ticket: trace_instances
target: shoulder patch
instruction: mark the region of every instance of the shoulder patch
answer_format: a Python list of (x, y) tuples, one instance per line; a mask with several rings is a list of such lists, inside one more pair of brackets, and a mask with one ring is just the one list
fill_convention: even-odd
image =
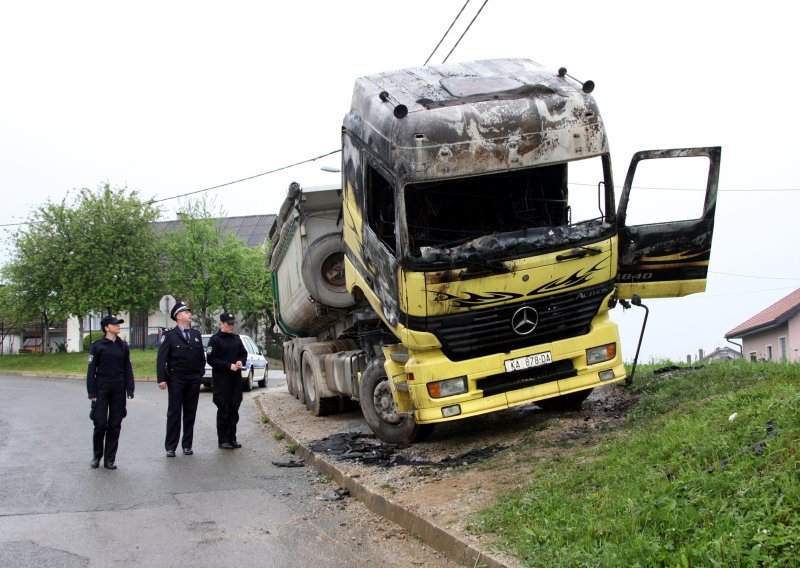
[(212, 346), (209, 345), (206, 350), (206, 353), (210, 355), (212, 352)]
[(88, 357), (88, 363), (90, 363), (92, 362), (94, 357), (93, 354), (89, 354)]
[(166, 334), (162, 335), (161, 340), (160, 338), (160, 343), (164, 343), (166, 340)]

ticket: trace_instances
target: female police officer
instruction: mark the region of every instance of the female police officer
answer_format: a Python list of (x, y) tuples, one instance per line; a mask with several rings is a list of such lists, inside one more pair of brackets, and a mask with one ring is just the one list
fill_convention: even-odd
[(243, 364), (247, 359), (247, 352), (239, 336), (233, 332), (235, 321), (234, 315), (224, 311), (220, 316), (220, 330), (210, 338), (206, 352), (207, 363), (212, 367), (213, 402), (217, 407), (217, 422), (218, 446), (222, 449), (232, 449), (241, 447), (236, 438), (236, 433), (239, 416), (238, 412), (242, 399), (242, 378), (241, 371)]
[(104, 468), (113, 470), (117, 468), (115, 461), (122, 421), (126, 413), (126, 390), (128, 398), (133, 399), (135, 386), (128, 344), (118, 337), (122, 320), (110, 315), (101, 319), (101, 326), (105, 333), (104, 337), (91, 344), (88, 359), (87, 384), (88, 397), (93, 401), (91, 414), (94, 424), (93, 446), (94, 452), (90, 467), (99, 468), (100, 457), (104, 458)]

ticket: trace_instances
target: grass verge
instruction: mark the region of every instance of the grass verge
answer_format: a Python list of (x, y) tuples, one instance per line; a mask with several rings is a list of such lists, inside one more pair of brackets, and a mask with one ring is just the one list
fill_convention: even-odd
[[(4, 356), (0, 357), (0, 372), (7, 371), (62, 375), (85, 375), (87, 371), (87, 353), (53, 353), (44, 355), (38, 354), (21, 354)], [(130, 354), (135, 378), (155, 377), (156, 365), (156, 349), (149, 349), (145, 350), (133, 349)]]
[(499, 546), (531, 566), (797, 566), (800, 546), (800, 365), (737, 362), (656, 374), (653, 367), (640, 367), (632, 389), (641, 397), (621, 433), (601, 444), (566, 457), (537, 459), (527, 464), (535, 481), (506, 496), (473, 520), (472, 530), (497, 534)]

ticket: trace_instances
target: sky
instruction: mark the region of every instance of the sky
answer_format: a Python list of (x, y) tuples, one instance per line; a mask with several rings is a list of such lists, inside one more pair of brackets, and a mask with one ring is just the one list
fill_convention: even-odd
[[(171, 219), (188, 198), (173, 197), (253, 176), (250, 180), (205, 193), (220, 211), (230, 216), (276, 213), (292, 180), (307, 186), (337, 183), (340, 175), (320, 169), (339, 167), (339, 153), (269, 175), (260, 174), (333, 152), (340, 147), (340, 130), (356, 77), (424, 64), (463, 5), (463, 0), (232, 2), (142, 0), (138, 2), (5, 0), (0, 5), (0, 263), (8, 259), (8, 238), (42, 203), (60, 201), (77, 188), (95, 188), (106, 182), (138, 191), (141, 197), (161, 200), (162, 219)], [(725, 333), (800, 286), (798, 259), (800, 176), (798, 169), (800, 115), (794, 101), (800, 86), (800, 51), (796, 40), (795, 15), (789, 2), (634, 1), (541, 3), (522, 0), (489, 0), (457, 46), (457, 41), (484, 1), (471, 0), (430, 62), (453, 62), (502, 57), (524, 57), (597, 84), (594, 93), (609, 136), (617, 197), (632, 154), (638, 150), (707, 146), (722, 146), (720, 188), (707, 291), (690, 297), (647, 301), (650, 312), (639, 361), (684, 360), (726, 345)], [(679, 210), (691, 182), (670, 176), (662, 185), (642, 187), (639, 198), (661, 212)], [(618, 306), (611, 315), (620, 325), (625, 360), (633, 360), (644, 313), (639, 307), (624, 311)]]

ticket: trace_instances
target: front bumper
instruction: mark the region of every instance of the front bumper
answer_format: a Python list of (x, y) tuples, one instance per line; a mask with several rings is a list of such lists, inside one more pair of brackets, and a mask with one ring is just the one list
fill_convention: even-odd
[[(413, 413), (416, 422), (423, 424), (449, 421), (491, 412), (552, 397), (601, 386), (623, 380), (627, 375), (622, 361), (617, 325), (606, 319), (593, 325), (589, 333), (578, 337), (458, 362), (451, 361), (439, 351), (410, 352), (406, 364), (399, 364), (387, 357), (387, 367), (399, 412)], [(428, 394), (427, 383), (460, 376), (467, 377), (467, 393), (433, 399)], [(506, 372), (504, 361), (546, 351), (552, 353), (553, 363), (524, 371)], [(617, 343), (616, 355), (613, 359), (592, 365), (586, 364), (586, 349), (608, 343)]]

